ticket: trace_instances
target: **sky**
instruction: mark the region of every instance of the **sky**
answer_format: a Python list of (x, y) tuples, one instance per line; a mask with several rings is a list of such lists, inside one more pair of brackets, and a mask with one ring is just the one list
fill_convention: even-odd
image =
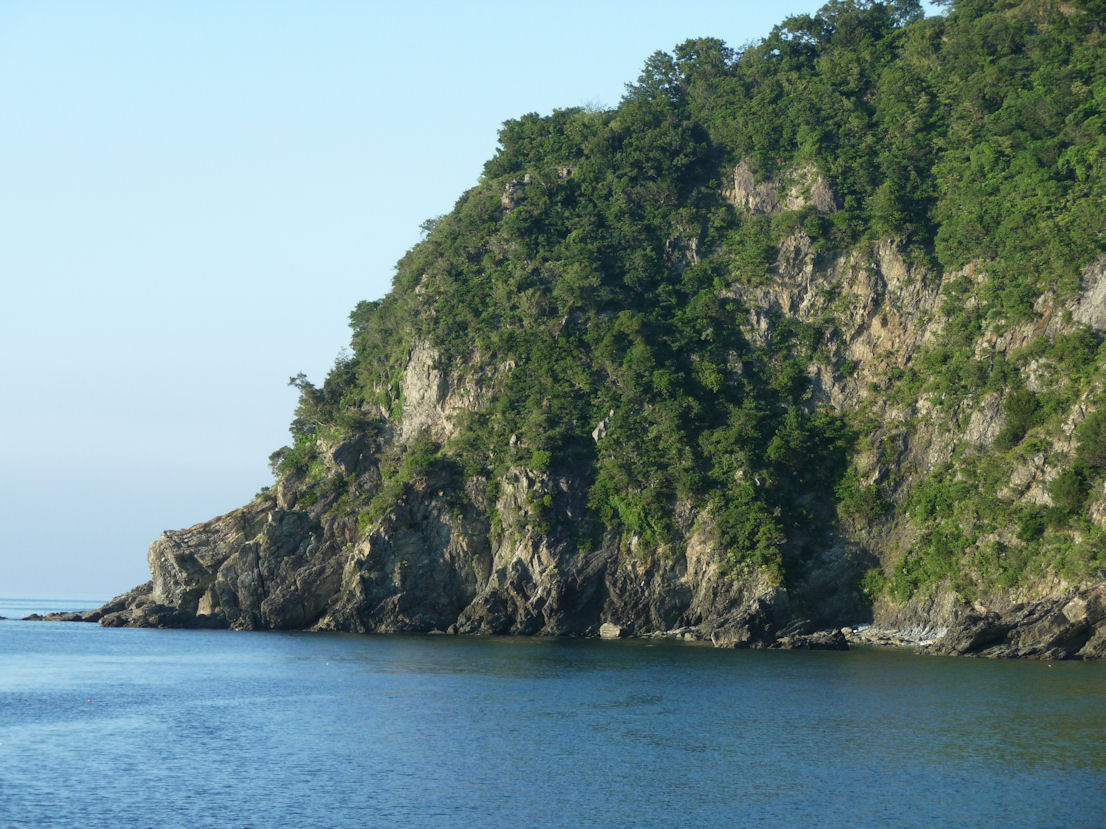
[(579, 105), (615, 106), (650, 54), (693, 37), (718, 36), (734, 48), (761, 37), (787, 15), (816, 11), (823, 2), (578, 0), (542, 5), (508, 2), (168, 2), (5, 0), (0, 5), (0, 106), (5, 128), (0, 163), (0, 268), (5, 312), (0, 330), (0, 597), (107, 599), (149, 579), (145, 550), (164, 530), (183, 528), (233, 510), (272, 482), (267, 456), (285, 443), (297, 395), (287, 380), (301, 371), (318, 384), (349, 340), (348, 315), (359, 300), (381, 298), (390, 288), (395, 262), (420, 239), (419, 223), (449, 211), (495, 151), (499, 126), (507, 119)]

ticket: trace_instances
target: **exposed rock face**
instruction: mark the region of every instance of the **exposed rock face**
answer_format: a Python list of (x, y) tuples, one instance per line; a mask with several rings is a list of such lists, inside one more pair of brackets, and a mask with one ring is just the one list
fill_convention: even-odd
[(743, 159), (733, 171), (723, 189), (723, 197), (736, 208), (750, 213), (774, 215), (782, 211), (797, 211), (809, 206), (822, 213), (834, 212), (837, 208), (835, 198), (824, 177), (811, 165), (804, 165), (758, 181), (752, 169), (749, 159)]
[[(521, 180), (509, 182), (506, 186), (503, 194), (501, 198), (501, 207), (507, 211), (514, 209), (518, 204), (518, 202), (524, 189), (532, 183), (530, 175), (526, 174)], [(561, 168), (565, 173), (559, 177), (563, 178), (568, 178), (571, 173), (568, 168)]]
[(976, 655), (1007, 658), (1020, 657), (1051, 659), (1083, 658), (1096, 659), (1106, 657), (1106, 584), (1083, 587), (1058, 584), (1042, 595), (998, 595), (970, 604), (960, 601), (949, 591), (912, 602), (900, 607), (886, 607), (877, 613), (883, 630), (906, 643), (918, 645), (926, 652), (950, 655)]
[[(237, 512), (182, 531), (163, 534), (148, 554), (154, 580), (83, 618), (106, 625), (177, 626), (190, 627), (227, 626), (240, 629), (314, 629), (362, 632), (431, 631), (560, 635), (644, 635), (679, 631), (681, 638), (709, 638), (727, 646), (766, 646), (791, 618), (786, 591), (760, 579), (730, 581), (719, 577), (709, 557), (693, 550), (683, 561), (639, 561), (607, 546), (590, 553), (571, 553), (563, 538), (536, 534), (522, 522), (505, 528), (500, 542), (490, 545), (487, 518), (473, 504), (459, 510), (438, 495), (432, 480), (423, 489), (409, 488), (375, 530), (358, 538), (355, 521), (317, 522), (303, 512), (278, 508), (275, 497), (264, 498)], [(500, 510), (518, 509), (537, 481), (521, 469), (499, 500)], [(566, 516), (579, 505), (565, 503)]]
[[(787, 591), (755, 572), (744, 578), (724, 578), (705, 534), (694, 534), (684, 556), (646, 558), (608, 543), (586, 554), (570, 542), (571, 528), (586, 516), (586, 489), (577, 478), (550, 479), (548, 475), (517, 467), (505, 475), (495, 504), (487, 502), (479, 481), (472, 481), (461, 504), (432, 476), (404, 488), (384, 516), (367, 532), (360, 532), (355, 516), (322, 518), (333, 502), (323, 499), (303, 509), (301, 482), (285, 480), (277, 490), (237, 511), (181, 531), (165, 532), (147, 554), (154, 579), (85, 618), (106, 625), (205, 627), (224, 626), (239, 629), (310, 629), (361, 632), (440, 631), (469, 634), (595, 635), (617, 629), (622, 636), (677, 633), (681, 639), (710, 639), (724, 646), (768, 646), (784, 626), (795, 622)], [(404, 378), (405, 400), (418, 402), (403, 412), (428, 427), (445, 428), (443, 379), (416, 347)], [(336, 470), (362, 469), (360, 477), (369, 486), (380, 481), (374, 466), (363, 469), (364, 437), (331, 447), (327, 457)], [(540, 533), (535, 526), (532, 503), (548, 494), (553, 506), (552, 529)], [(499, 533), (492, 533), (489, 512), (500, 519)]]
[(408, 396), (404, 401), (404, 415), (402, 420), (400, 438), (405, 443), (421, 431), (429, 431), (436, 436), (440, 437), (449, 431), (449, 421), (443, 405), (450, 391), (450, 385), (448, 379), (436, 364), (437, 353), (424, 342), (418, 341), (411, 351), (403, 380), (403, 388)]
[(1071, 310), (1074, 319), (1100, 331), (1106, 329), (1106, 257), (1101, 257), (1084, 272), (1081, 295)]

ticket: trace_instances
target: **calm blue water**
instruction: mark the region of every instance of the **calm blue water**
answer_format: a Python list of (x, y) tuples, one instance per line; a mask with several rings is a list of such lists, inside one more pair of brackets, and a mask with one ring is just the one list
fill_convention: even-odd
[(596, 826), (1103, 826), (1106, 801), (1106, 665), (945, 659), (874, 650), (833, 653), (723, 651), (689, 644), (102, 629), (95, 625), (0, 621), (0, 826)]

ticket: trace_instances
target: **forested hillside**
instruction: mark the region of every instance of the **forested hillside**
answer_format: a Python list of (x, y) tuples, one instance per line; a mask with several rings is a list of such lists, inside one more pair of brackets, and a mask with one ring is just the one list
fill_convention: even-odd
[(399, 263), (391, 293), (352, 312), (352, 347), (319, 387), (301, 376), (291, 444), (273, 455), (277, 484), (244, 509), (160, 540), (150, 550), (154, 583), (104, 609), (105, 623), (568, 634), (665, 634), (738, 645), (817, 644), (815, 630), (869, 622), (931, 641), (935, 649), (1003, 655), (1100, 656), (1106, 653), (1106, 350), (1106, 44), (1106, 5), (1101, 2), (948, 2), (943, 16), (924, 18), (917, 1), (838, 0), (812, 15), (785, 19), (765, 40), (737, 49), (707, 37), (652, 55), (615, 110), (570, 109), (508, 121), (481, 178)]

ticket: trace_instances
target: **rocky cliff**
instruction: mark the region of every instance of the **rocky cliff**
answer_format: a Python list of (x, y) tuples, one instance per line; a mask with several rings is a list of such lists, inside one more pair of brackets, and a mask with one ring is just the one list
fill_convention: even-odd
[[(642, 549), (636, 537), (611, 536), (593, 550), (580, 551), (572, 529), (587, 516), (587, 469), (557, 476), (517, 466), (504, 472), (492, 503), (485, 477), (472, 477), (458, 491), (447, 470), (430, 470), (393, 492), (380, 517), (367, 526), (357, 510), (341, 508), (356, 493), (361, 504), (381, 493), (380, 457), (429, 430), (443, 443), (454, 437), (456, 416), (482, 406), (474, 389), (437, 368), (438, 356), (423, 342), (413, 343), (401, 382), (402, 415), (371, 438), (362, 433), (334, 443), (320, 442), (321, 475), (288, 475), (271, 491), (235, 512), (185, 530), (164, 532), (147, 553), (153, 580), (92, 615), (103, 625), (234, 627), (238, 629), (307, 629), (364, 632), (431, 631), (470, 634), (627, 635), (706, 639), (723, 646), (837, 646), (840, 640), (811, 635), (822, 629), (846, 627), (852, 641), (915, 644), (937, 653), (1096, 658), (1106, 655), (1106, 586), (1100, 578), (1073, 580), (1052, 576), (1012, 590), (993, 590), (966, 597), (945, 585), (900, 603), (883, 596), (872, 605), (858, 585), (868, 569), (900, 553), (913, 530), (907, 517), (893, 515), (864, 529), (842, 520), (793, 586), (756, 569), (737, 575), (724, 571), (706, 515), (689, 515), (687, 545), (677, 557)], [(926, 343), (937, 342), (946, 323), (938, 311), (943, 287), (962, 275), (937, 276), (906, 264), (892, 243), (880, 243), (868, 259), (851, 252), (818, 259), (801, 235), (782, 245), (775, 280), (754, 290), (746, 326), (752, 338), (769, 335), (771, 311), (813, 319), (832, 301), (847, 309), (829, 364), (810, 366), (812, 401), (846, 412), (875, 411), (880, 419), (869, 439), (894, 446), (891, 457), (858, 453), (858, 466), (867, 481), (893, 481), (891, 500), (902, 500), (913, 484), (950, 460), (959, 444), (986, 448), (999, 432), (1003, 416), (992, 394), (956, 414), (962, 430), (926, 421), (933, 405), (927, 397), (895, 406), (883, 392), (889, 374), (909, 365)], [(1082, 294), (1062, 306), (1045, 296), (1039, 319), (1006, 337), (1001, 347), (1011, 353), (1040, 332), (1092, 314), (1106, 271), (1101, 262), (1088, 269)], [(1012, 477), (1013, 500), (1049, 499), (1027, 479), (1047, 480), (1088, 408), (1079, 401), (1064, 418), (1067, 429), (1054, 437), (1053, 465), (1042, 463)], [(545, 527), (535, 520), (535, 503), (552, 501)], [(826, 367), (855, 360), (847, 377)], [(606, 440), (601, 421), (590, 439)], [(1095, 501), (1094, 521), (1104, 521)]]
[[(1075, 150), (1091, 141), (1092, 70), (1066, 67), (1065, 88), (1032, 116), (1085, 127), (1029, 141), (1004, 114), (1060, 70), (1029, 66), (1061, 35), (1072, 53), (1097, 53), (1101, 33), (1079, 4), (1043, 11), (1025, 4), (955, 4), (948, 18), (922, 20), (915, 4), (829, 4), (818, 17), (786, 20), (768, 40), (736, 54), (708, 38), (654, 58), (616, 111), (567, 110), (508, 122), (481, 179), (400, 263), (392, 293), (353, 311), (353, 350), (318, 388), (302, 377), (291, 445), (273, 455), (277, 484), (237, 511), (159, 538), (148, 551), (152, 580), (86, 617), (104, 624), (325, 630), (679, 637), (738, 647), (844, 647), (846, 642), (908, 642), (939, 653), (1079, 659), (1106, 656), (1106, 274), (1097, 155)], [(1019, 55), (1020, 86), (992, 100), (974, 99), (991, 64)], [(1031, 216), (1014, 191), (1055, 197)], [(1051, 184), (1026, 184), (1026, 170), (1045, 170)], [(982, 30), (1007, 30), (1011, 40), (979, 41)]]

